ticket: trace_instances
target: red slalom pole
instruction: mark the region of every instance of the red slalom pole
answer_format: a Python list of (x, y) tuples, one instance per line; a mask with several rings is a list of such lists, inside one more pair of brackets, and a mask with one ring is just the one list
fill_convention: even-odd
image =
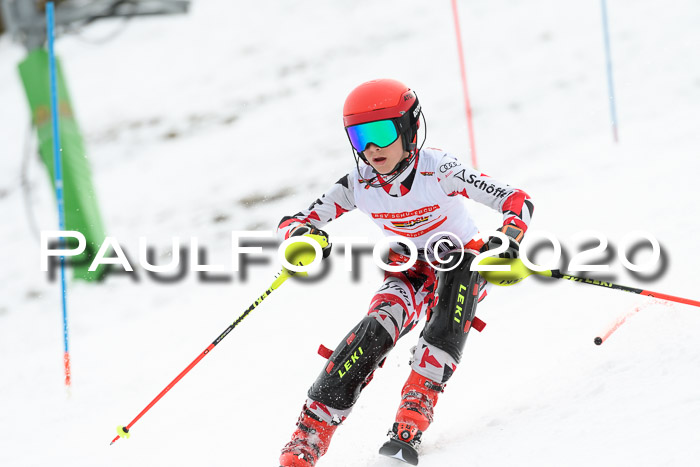
[(110, 446), (121, 437), (130, 437), (130, 428), (146, 413), (176, 384), (196, 365), (207, 355), (212, 351), (215, 346), (219, 343), (254, 309), (269, 295), (292, 275), (284, 268), (281, 273), (277, 276), (271, 286), (234, 322), (230, 325), (174, 379), (127, 425), (117, 427), (117, 436), (111, 441)]
[(632, 316), (641, 311), (642, 309), (654, 304), (658, 305), (671, 306), (671, 304), (660, 300), (656, 300), (637, 306), (632, 310), (620, 316), (602, 333), (595, 337), (594, 342), (596, 345), (600, 345), (604, 342)]
[(457, 4), (457, 0), (452, 0), (452, 8), (456, 33), (457, 44), (460, 66), (461, 77), (464, 97), (465, 110), (466, 114), (470, 143), (471, 159), (472, 167), (477, 169), (477, 160), (474, 133), (472, 119), (472, 114), (469, 96), (467, 82), (466, 70), (463, 51), (460, 25)]
[(633, 311), (628, 312), (621, 316), (616, 319), (612, 326), (609, 326), (608, 329), (599, 336), (595, 337), (594, 342), (596, 345), (600, 345), (604, 342), (621, 326), (625, 323), (627, 319), (636, 313), (640, 311), (640, 307), (635, 307)]

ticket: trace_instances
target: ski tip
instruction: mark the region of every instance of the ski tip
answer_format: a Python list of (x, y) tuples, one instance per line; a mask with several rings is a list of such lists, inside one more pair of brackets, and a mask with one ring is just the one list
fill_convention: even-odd
[(419, 461), (418, 454), (415, 448), (406, 443), (394, 439), (390, 439), (380, 448), (379, 453), (385, 456), (396, 459), (411, 465), (418, 465)]

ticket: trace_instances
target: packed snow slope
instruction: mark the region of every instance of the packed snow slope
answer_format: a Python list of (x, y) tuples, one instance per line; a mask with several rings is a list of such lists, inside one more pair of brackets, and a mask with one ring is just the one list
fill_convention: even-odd
[[(70, 398), (63, 387), (60, 288), (40, 271), (36, 229), (56, 229), (55, 202), (43, 167), (33, 153), (26, 168), (29, 204), (36, 228), (29, 221), (20, 177), (29, 117), (16, 66), (26, 52), (6, 36), (0, 38), (0, 357), (0, 466), (273, 466), (292, 431), (307, 390), (325, 362), (315, 352), (320, 343), (332, 348), (363, 315), (382, 277), (367, 255), (361, 256), (356, 278), (342, 268), (343, 248), (336, 248), (328, 277), (312, 283), (290, 281), (282, 285), (132, 428), (132, 437), (109, 446), (117, 425), (125, 425), (268, 287), (278, 267), (274, 259), (250, 265), (247, 277), (207, 283), (191, 271), (168, 283), (153, 279), (138, 264), (138, 237), (145, 236), (165, 263), (173, 237), (198, 238), (209, 263), (230, 268), (231, 230), (272, 230), (280, 218), (306, 206), (354, 166), (340, 117), (345, 96), (358, 83), (381, 76), (403, 80), (418, 92), (428, 124), (427, 145), (442, 148), (469, 162), (468, 139), (450, 2), (398, 0), (240, 2), (199, 0), (186, 16), (133, 19), (110, 41), (94, 44), (123, 27), (121, 20), (99, 22), (56, 41), (79, 120), (84, 133), (106, 227), (127, 252), (137, 272), (110, 275), (102, 285), (69, 282), (68, 298), (73, 384)], [(531, 233), (550, 232), (571, 256), (596, 231), (610, 239), (606, 257), (614, 282), (700, 300), (698, 261), (700, 146), (700, 5), (693, 0), (608, 2), (620, 142), (612, 142), (600, 6), (597, 2), (497, 0), (459, 3), (480, 170), (527, 191), (536, 203)], [(421, 445), (421, 466), (695, 466), (700, 455), (700, 309), (577, 283), (529, 279), (516, 286), (495, 289), (477, 310), (487, 329), (470, 336), (463, 361), (436, 408), (436, 420)], [(400, 389), (409, 372), (409, 349), (418, 339), (418, 329), (399, 343), (335, 437), (320, 466), (395, 466), (398, 462), (376, 454), (398, 406)], [(651, 279), (632, 275), (616, 256), (624, 235), (639, 230), (651, 233), (663, 247), (666, 267)], [(360, 213), (350, 213), (328, 226), (329, 235), (381, 235)], [(482, 229), (497, 227), (500, 215), (470, 203)], [(639, 309), (600, 347), (592, 339), (634, 309)], [(651, 250), (643, 249), (633, 259), (642, 263)]]

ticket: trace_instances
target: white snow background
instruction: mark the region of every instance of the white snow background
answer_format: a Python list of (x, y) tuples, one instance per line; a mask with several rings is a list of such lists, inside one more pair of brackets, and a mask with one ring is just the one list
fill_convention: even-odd
[[(186, 16), (132, 19), (122, 33), (102, 45), (92, 44), (122, 27), (122, 20), (100, 21), (77, 35), (60, 36), (56, 44), (88, 150), (106, 228), (127, 251), (138, 272), (111, 276), (101, 285), (70, 281), (68, 293), (73, 389), (69, 398), (63, 386), (60, 286), (39, 270), (39, 246), (25, 211), (19, 174), (30, 117), (16, 67), (26, 52), (5, 35), (0, 42), (0, 466), (273, 466), (292, 432), (308, 388), (325, 363), (315, 352), (320, 343), (332, 348), (363, 315), (382, 278), (365, 256), (359, 282), (342, 269), (342, 248), (336, 249), (330, 277), (310, 285), (291, 280), (280, 287), (132, 428), (132, 437), (109, 446), (117, 425), (125, 425), (269, 286), (278, 265), (252, 265), (247, 282), (204, 283), (192, 272), (176, 284), (162, 284), (147, 276), (137, 263), (138, 237), (147, 236), (165, 262), (172, 237), (198, 237), (212, 263), (229, 265), (231, 230), (272, 230), (282, 216), (298, 212), (354, 167), (341, 119), (343, 99), (356, 84), (378, 77), (399, 78), (417, 91), (428, 122), (428, 145), (445, 149), (469, 163), (468, 141), (450, 2), (391, 0), (250, 2), (198, 0)], [(700, 300), (698, 269), (700, 142), (700, 5), (693, 0), (608, 2), (620, 137), (619, 145), (612, 142), (599, 2), (497, 0), (459, 3), (480, 170), (529, 192), (536, 206), (531, 231), (551, 231), (570, 253), (577, 250), (576, 233), (592, 229), (605, 233), (614, 254), (624, 234), (644, 229), (660, 240), (669, 262), (662, 277), (644, 283), (611, 258), (615, 282)], [(515, 287), (495, 288), (477, 310), (487, 329), (470, 335), (462, 363), (436, 407), (436, 421), (424, 435), (421, 466), (695, 466), (700, 462), (700, 309), (571, 282), (528, 279)], [(376, 453), (393, 419), (419, 329), (399, 342), (335, 437), (320, 466), (394, 466), (398, 463)], [(55, 202), (43, 168), (35, 156), (29, 161), (30, 205), (40, 229), (56, 229)], [(360, 213), (350, 213), (327, 227), (331, 236), (363, 235), (378, 239), (379, 233)], [(639, 311), (599, 348), (592, 339), (638, 306)], [(501, 216), (470, 202), (483, 230), (497, 226)]]

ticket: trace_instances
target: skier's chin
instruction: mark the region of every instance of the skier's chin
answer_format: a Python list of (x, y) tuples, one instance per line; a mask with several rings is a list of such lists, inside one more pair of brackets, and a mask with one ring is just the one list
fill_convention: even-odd
[(395, 167), (389, 167), (388, 160), (385, 156), (381, 158), (373, 159), (372, 162), (372, 167), (374, 168), (375, 172), (381, 175), (388, 175), (393, 172)]
[(375, 168), (375, 172), (380, 175), (385, 176), (386, 176), (390, 175), (394, 173), (395, 169), (379, 169)]

